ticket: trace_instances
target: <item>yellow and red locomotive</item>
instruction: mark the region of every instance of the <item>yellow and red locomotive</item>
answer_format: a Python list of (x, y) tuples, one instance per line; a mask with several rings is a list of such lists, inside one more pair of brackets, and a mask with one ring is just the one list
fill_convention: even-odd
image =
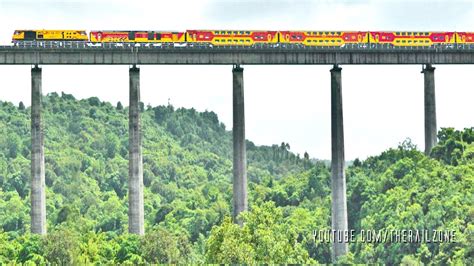
[(99, 43), (144, 43), (191, 44), (221, 46), (246, 46), (269, 45), (294, 45), (306, 47), (341, 47), (351, 44), (367, 45), (371, 44), (394, 47), (430, 47), (438, 45), (467, 44), (474, 45), (474, 32), (417, 32), (399, 31), (395, 32), (381, 31), (269, 31), (243, 30), (188, 30), (184, 32), (158, 31), (114, 31), (98, 30), (90, 31), (89, 37), (85, 30), (16, 30), (13, 35), (12, 42), (17, 43), (26, 42), (53, 41)]
[(33, 41), (88, 41), (89, 39), (85, 30), (15, 30), (12, 38), (12, 42)]
[(90, 31), (90, 42), (109, 43), (109, 42), (130, 43), (130, 42), (137, 43), (178, 43), (185, 42), (185, 33), (181, 32), (172, 32), (150, 31)]

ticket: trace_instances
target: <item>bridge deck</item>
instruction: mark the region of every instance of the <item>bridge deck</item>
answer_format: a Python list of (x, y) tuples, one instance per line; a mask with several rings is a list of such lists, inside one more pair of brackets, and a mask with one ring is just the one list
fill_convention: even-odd
[(64, 64), (81, 65), (99, 64), (106, 65), (116, 65), (179, 64), (221, 64), (264, 65), (268, 64), (289, 65), (304, 64), (308, 65), (325, 64), (433, 64), (474, 64), (474, 50), (470, 46), (426, 48), (414, 48), (408, 47), (404, 48), (388, 49), (361, 47), (335, 48), (327, 47), (311, 48), (279, 47), (262, 47), (258, 48), (244, 47), (175, 47), (171, 46), (165, 47), (133, 47), (127, 46), (115, 47), (28, 47), (0, 46), (0, 65), (14, 65), (18, 64), (31, 65), (37, 64), (42, 65), (60, 65)]

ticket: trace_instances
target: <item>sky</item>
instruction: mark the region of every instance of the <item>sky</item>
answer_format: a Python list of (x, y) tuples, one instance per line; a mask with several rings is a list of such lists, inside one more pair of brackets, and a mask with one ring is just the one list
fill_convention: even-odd
[[(219, 29), (318, 30), (469, 31), (474, 31), (474, 1), (370, 1), (240, 0), (171, 1), (139, 0), (0, 0), (0, 45), (9, 44), (15, 29), (153, 30)], [(303, 154), (306, 150), (312, 158), (327, 159), (331, 158), (330, 123), (330, 66), (244, 66), (246, 137), (258, 145), (270, 145), (288, 141), (293, 152)], [(376, 155), (408, 138), (423, 151), (424, 144), (423, 74), (421, 65), (380, 66), (342, 65), (342, 79), (345, 149), (346, 160)], [(232, 130), (232, 66), (141, 66), (141, 100), (146, 104), (165, 105), (169, 102), (176, 107), (194, 108), (200, 111), (215, 111), (228, 130)], [(128, 103), (128, 66), (43, 66), (43, 94), (63, 91), (81, 99), (96, 96), (105, 101)], [(438, 127), (454, 127), (458, 129), (474, 126), (473, 104), (474, 94), (472, 78), (474, 65), (436, 65), (435, 78)], [(0, 100), (30, 105), (30, 66), (0, 66)]]

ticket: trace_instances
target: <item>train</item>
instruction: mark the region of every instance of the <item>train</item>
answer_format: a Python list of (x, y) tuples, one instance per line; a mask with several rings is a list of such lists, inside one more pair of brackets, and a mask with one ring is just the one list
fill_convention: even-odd
[(27, 42), (76, 42), (96, 44), (110, 43), (165, 44), (198, 44), (214, 46), (251, 46), (287, 44), (308, 47), (341, 47), (351, 44), (376, 44), (385, 46), (404, 47), (429, 47), (441, 45), (466, 44), (474, 45), (474, 32), (439, 32), (385, 31), (277, 31), (255, 30), (187, 30), (183, 32), (167, 31), (91, 30), (88, 35), (86, 30), (43, 30), (15, 30), (12, 39), (13, 44), (17, 45)]

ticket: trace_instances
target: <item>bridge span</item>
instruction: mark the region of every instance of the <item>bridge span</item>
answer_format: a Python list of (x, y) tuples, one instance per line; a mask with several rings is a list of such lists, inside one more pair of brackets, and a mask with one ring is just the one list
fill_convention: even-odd
[(185, 64), (197, 65), (201, 64), (254, 65), (309, 65), (364, 64), (474, 64), (474, 50), (469, 46), (428, 48), (422, 47), (417, 48), (411, 47), (389, 48), (350, 47), (346, 48), (332, 47), (309, 48), (287, 47), (263, 47), (259, 48), (243, 47), (176, 47), (172, 46), (166, 47), (139, 47), (125, 46), (119, 47), (115, 46), (89, 47), (28, 47), (0, 46), (0, 65), (95, 65), (143, 65), (170, 64), (174, 65)]

